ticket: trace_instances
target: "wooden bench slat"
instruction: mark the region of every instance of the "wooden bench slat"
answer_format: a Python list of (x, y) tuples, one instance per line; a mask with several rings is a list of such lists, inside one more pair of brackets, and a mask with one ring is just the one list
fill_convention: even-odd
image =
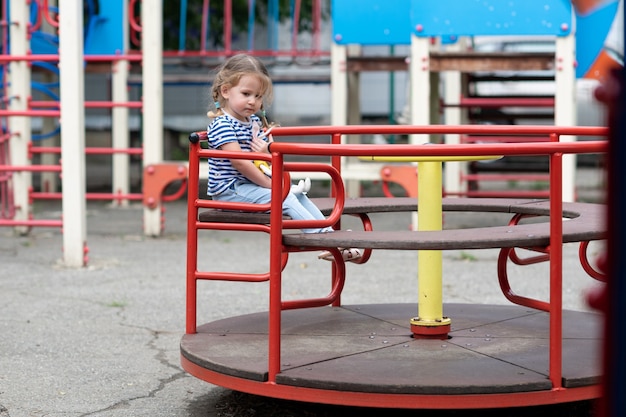
[[(214, 209), (207, 209), (200, 212), (197, 219), (202, 222), (234, 223), (255, 224), (269, 224), (270, 220), (270, 214), (268, 213), (247, 212), (237, 211), (229, 211)], [(290, 216), (283, 216), (283, 220), (290, 220)]]
[[(379, 249), (412, 250), (488, 249), (493, 248), (520, 247), (542, 247), (550, 244), (549, 223), (536, 223), (513, 226), (502, 226), (467, 229), (432, 231), (337, 231), (333, 233), (317, 234), (287, 234), (283, 236), (283, 243), (288, 246), (301, 248), (310, 247), (320, 248), (349, 247)], [(602, 239), (606, 237), (605, 232), (573, 224), (568, 221), (564, 223), (563, 234), (563, 243)]]
[[(338, 231), (327, 234), (292, 234), (283, 236), (283, 242), (286, 246), (323, 248), (340, 247), (352, 247), (378, 249), (418, 250), (483, 249), (491, 248), (547, 246), (550, 241), (550, 227), (546, 217), (546, 222), (528, 224), (435, 231)], [(606, 239), (605, 210), (604, 205), (581, 203), (563, 203), (563, 217), (567, 219), (563, 221), (563, 243)], [(549, 217), (550, 204), (548, 200), (461, 198), (443, 198), (442, 211), (517, 213)], [(382, 198), (362, 198), (345, 200), (344, 214), (355, 214), (362, 212), (412, 211), (417, 205), (417, 198)], [(316, 204), (324, 210), (331, 210), (334, 199), (315, 199)]]
[[(527, 224), (435, 231), (339, 231), (321, 234), (287, 233), (283, 236), (283, 243), (288, 246), (303, 248), (307, 247), (316, 248), (351, 247), (378, 249), (413, 250), (484, 249), (491, 248), (547, 246), (550, 241), (550, 228), (547, 218), (551, 206), (548, 200), (481, 198), (444, 198), (442, 202), (443, 212), (480, 212), (519, 213), (546, 217), (544, 222)], [(563, 203), (563, 243), (606, 239), (605, 210), (603, 205), (582, 203)], [(417, 211), (419, 200), (409, 197), (393, 198), (379, 197), (346, 199), (344, 207), (344, 214), (399, 212)], [(270, 218), (268, 213), (239, 212), (208, 209), (199, 213), (199, 220), (203, 222), (216, 222), (256, 224), (269, 224)], [(335, 200), (331, 198), (314, 198), (313, 201), (324, 214), (328, 215), (334, 206)]]
[[(442, 198), (442, 211), (447, 212), (486, 212), (517, 213), (543, 215), (549, 215), (549, 200), (510, 199), (498, 198)], [(387, 212), (405, 212), (416, 211), (418, 204), (418, 199), (409, 197), (388, 198), (384, 197), (347, 198), (344, 207), (344, 214), (374, 213)], [(590, 206), (599, 206), (594, 204), (580, 203), (563, 203), (564, 217), (572, 218), (577, 216), (578, 211), (594, 210)], [(331, 198), (313, 198), (312, 200), (326, 216), (331, 212), (335, 200)]]

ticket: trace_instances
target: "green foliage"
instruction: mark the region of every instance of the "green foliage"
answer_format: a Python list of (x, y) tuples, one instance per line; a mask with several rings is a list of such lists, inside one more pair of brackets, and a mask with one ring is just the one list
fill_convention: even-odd
[[(163, 8), (163, 22), (164, 50), (179, 50), (179, 36), (181, 0), (165, 0)], [(188, 0), (186, 14), (186, 29), (185, 50), (198, 50), (201, 44), (202, 12), (203, 0)], [(207, 49), (218, 49), (224, 46), (223, 32), (224, 28), (224, 1), (211, 1), (210, 4)], [(249, 14), (248, 5), (248, 0), (232, 0), (232, 27), (233, 37), (247, 35)], [(312, 24), (312, 10), (313, 0), (302, 0), (300, 12), (299, 30), (303, 32), (311, 30)], [(255, 5), (255, 25), (266, 26), (269, 14), (269, 0), (256, 0)], [(278, 17), (281, 22), (291, 20), (293, 0), (278, 0)], [(327, 8), (322, 7), (323, 18), (327, 17)]]

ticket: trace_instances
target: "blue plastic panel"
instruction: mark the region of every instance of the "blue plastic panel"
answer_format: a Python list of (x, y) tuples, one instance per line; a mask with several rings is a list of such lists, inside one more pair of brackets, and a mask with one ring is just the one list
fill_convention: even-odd
[(123, 0), (99, 0), (99, 15), (89, 16), (84, 23), (86, 28), (85, 32), (84, 51), (85, 55), (113, 55), (126, 52), (124, 41), (126, 11)]
[(416, 36), (427, 37), (456, 35), (461, 36), (512, 35), (543, 35), (564, 36), (570, 33), (572, 25), (572, 11), (571, 2), (566, 0), (416, 0), (411, 0), (411, 29)]
[[(577, 31), (576, 38), (576, 52), (578, 65), (576, 69), (576, 74), (578, 78), (584, 77), (595, 62), (602, 51), (605, 47), (613, 22), (619, 19), (623, 19), (623, 16), (618, 14), (618, 0), (607, 0), (599, 5), (598, 7), (585, 14), (576, 14), (577, 21), (576, 24)], [(614, 35), (623, 39), (623, 25), (622, 28), (622, 33)], [(617, 52), (623, 54), (623, 50)]]
[(411, 37), (410, 2), (406, 0), (388, 0), (384, 1), (376, 0), (333, 0), (331, 5), (333, 28), (333, 40), (339, 44), (384, 45), (409, 45)]

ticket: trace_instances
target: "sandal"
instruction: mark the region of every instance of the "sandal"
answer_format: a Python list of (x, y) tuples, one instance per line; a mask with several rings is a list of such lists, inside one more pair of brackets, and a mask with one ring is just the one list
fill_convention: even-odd
[[(362, 258), (363, 253), (360, 249), (354, 248), (337, 248), (340, 250), (342, 257), (344, 261), (353, 262), (357, 261)], [(318, 259), (330, 261), (334, 261), (334, 257), (331, 251), (324, 251), (318, 255)]]

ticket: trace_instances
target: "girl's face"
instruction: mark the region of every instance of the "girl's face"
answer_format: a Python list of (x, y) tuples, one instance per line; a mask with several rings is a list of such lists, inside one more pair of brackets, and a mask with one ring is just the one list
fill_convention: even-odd
[(262, 103), (263, 95), (265, 91), (262, 90), (263, 86), (259, 77), (252, 75), (243, 75), (238, 84), (233, 86), (222, 86), (221, 93), (226, 100), (225, 110), (230, 114), (239, 120), (245, 122), (249, 121), (250, 116), (260, 110)]

